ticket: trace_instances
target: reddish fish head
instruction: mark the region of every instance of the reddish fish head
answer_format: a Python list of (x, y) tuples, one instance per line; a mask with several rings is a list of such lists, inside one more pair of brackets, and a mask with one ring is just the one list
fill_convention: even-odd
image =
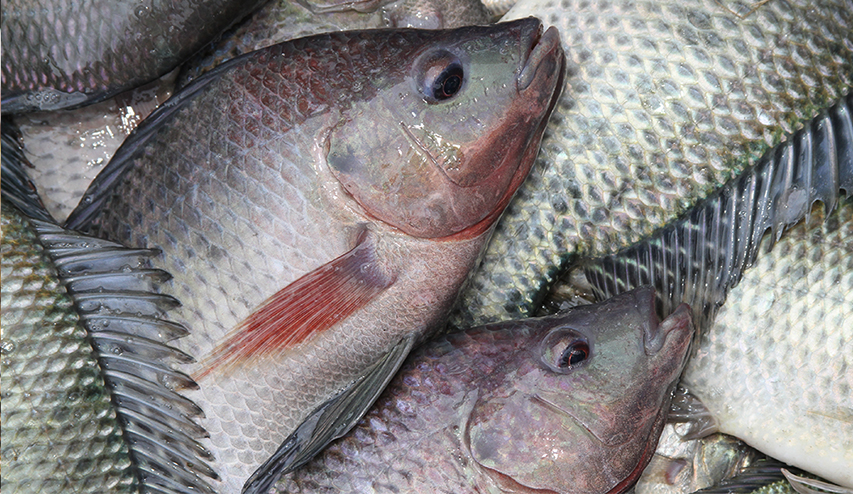
[(468, 237), (487, 231), (529, 172), (549, 116), (562, 90), (565, 60), (557, 31), (553, 27), (543, 33), (540, 21), (530, 18), (502, 24), (439, 31), (411, 30), (396, 33), (388, 39), (380, 70), (365, 75), (353, 85), (371, 96), (351, 100), (342, 113), (342, 118), (329, 135), (327, 161), (331, 172), (366, 213), (410, 235), (422, 238), (440, 238), (456, 235)]
[(503, 359), (478, 387), (480, 394), (467, 423), (465, 437), (471, 455), (483, 469), (508, 490), (542, 489), (560, 492), (617, 493), (625, 491), (634, 484), (653, 453), (668, 410), (672, 389), (683, 368), (693, 328), (689, 309), (685, 304), (660, 323), (654, 309), (654, 289), (646, 287), (624, 293), (600, 304), (578, 307), (560, 315), (493, 326), (506, 334), (500, 339), (513, 342), (515, 349), (484, 357)]

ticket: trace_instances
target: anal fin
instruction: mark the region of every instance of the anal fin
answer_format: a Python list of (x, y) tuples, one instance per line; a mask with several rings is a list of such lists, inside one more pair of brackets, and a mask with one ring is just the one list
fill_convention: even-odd
[(269, 459), (248, 479), (243, 488), (243, 494), (254, 494), (265, 493), (282, 476), (305, 464), (335, 439), (347, 433), (370, 408), (396, 373), (409, 353), (415, 340), (411, 337), (400, 341), (379, 361), (345, 389), (313, 411), (303, 422), (282, 444), (273, 456)]
[(213, 350), (212, 354), (204, 359), (202, 369), (194, 378), (200, 380), (220, 368), (226, 372), (249, 361), (277, 354), (300, 343), (345, 319), (366, 305), (393, 283), (396, 278), (387, 275), (378, 267), (373, 245), (367, 234), (362, 234), (352, 250), (306, 274), (280, 290), (265, 301), (232, 331), (226, 341)]

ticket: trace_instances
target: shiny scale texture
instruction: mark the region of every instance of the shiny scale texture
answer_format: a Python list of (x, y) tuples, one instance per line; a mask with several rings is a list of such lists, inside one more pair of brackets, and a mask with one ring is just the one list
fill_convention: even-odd
[(710, 0), (601, 1), (520, 1), (507, 17), (536, 15), (559, 28), (568, 60), (565, 92), (548, 125), (536, 165), (505, 213), (452, 322), (461, 327), (531, 312), (557, 274), (579, 254), (596, 257), (626, 247), (671, 221), (730, 178), (737, 175), (771, 146), (853, 87), (853, 0), (771, 0), (743, 18), (730, 11), (748, 12), (741, 3)]
[(2, 45), (4, 49), (2, 63), (2, 109), (4, 114), (78, 106), (86, 102), (103, 99), (119, 92), (140, 86), (170, 71), (228, 27), (260, 4), (259, 0), (244, 1), (224, 0), (205, 2), (198, 0), (152, 0), (144, 3), (122, 0), (10, 0), (3, 3), (2, 18)]
[(54, 265), (38, 242), (34, 228), (19, 212), (4, 201), (2, 211), (2, 367), (2, 490), (4, 494), (23, 493), (66, 493), (136, 492), (136, 479), (126, 443), (93, 349), (74, 307), (74, 302), (61, 283)]
[(730, 292), (713, 325), (701, 341), (685, 372), (683, 384), (706, 405), (719, 423), (720, 430), (744, 439), (753, 446), (776, 458), (825, 477), (848, 487), (853, 486), (853, 422), (849, 413), (853, 408), (853, 202), (848, 198), (825, 222), (820, 210), (814, 211), (808, 224), (802, 223), (786, 233), (770, 252), (761, 254), (736, 287)]

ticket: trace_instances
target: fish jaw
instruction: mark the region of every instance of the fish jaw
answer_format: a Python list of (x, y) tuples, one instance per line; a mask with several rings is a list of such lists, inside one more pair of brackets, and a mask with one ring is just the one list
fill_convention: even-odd
[[(659, 324), (653, 307), (654, 290), (646, 287), (616, 297), (601, 304), (579, 307), (563, 314), (526, 322), (534, 328), (514, 359), (493, 376), (470, 414), (464, 438), (473, 460), (497, 483), (508, 488), (549, 489), (559, 492), (617, 493), (625, 491), (633, 485), (650, 459), (667, 414), (672, 389), (683, 367), (693, 329), (690, 312), (685, 306)], [(589, 348), (590, 356), (576, 368), (556, 371), (546, 349), (581, 339)], [(647, 356), (645, 341), (649, 333), (665, 338), (659, 352)]]
[[(471, 237), (483, 233), (492, 225), (530, 170), (548, 118), (562, 89), (565, 60), (556, 30), (540, 34), (541, 23), (533, 18), (499, 25), (487, 32), (482, 26), (456, 29), (456, 38), (427, 43), (399, 80), (385, 81), (392, 89), (372, 99), (354, 102), (328, 138), (328, 168), (343, 187), (369, 215), (412, 236), (423, 238)], [(459, 91), (444, 99), (438, 99), (431, 88), (449, 71), (458, 71)], [(380, 136), (371, 130), (379, 124), (398, 130), (393, 136)]]

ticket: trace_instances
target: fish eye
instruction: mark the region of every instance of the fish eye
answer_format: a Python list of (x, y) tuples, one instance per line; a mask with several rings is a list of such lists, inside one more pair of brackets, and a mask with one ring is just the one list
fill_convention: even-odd
[(424, 98), (430, 103), (437, 103), (452, 98), (461, 90), (465, 79), (465, 74), (461, 61), (452, 53), (445, 51), (440, 51), (425, 58), (421, 66), (419, 86)]
[(583, 366), (588, 361), (592, 354), (589, 342), (578, 332), (569, 328), (559, 328), (550, 332), (543, 340), (541, 348), (541, 358), (543, 363), (554, 372), (567, 373)]

